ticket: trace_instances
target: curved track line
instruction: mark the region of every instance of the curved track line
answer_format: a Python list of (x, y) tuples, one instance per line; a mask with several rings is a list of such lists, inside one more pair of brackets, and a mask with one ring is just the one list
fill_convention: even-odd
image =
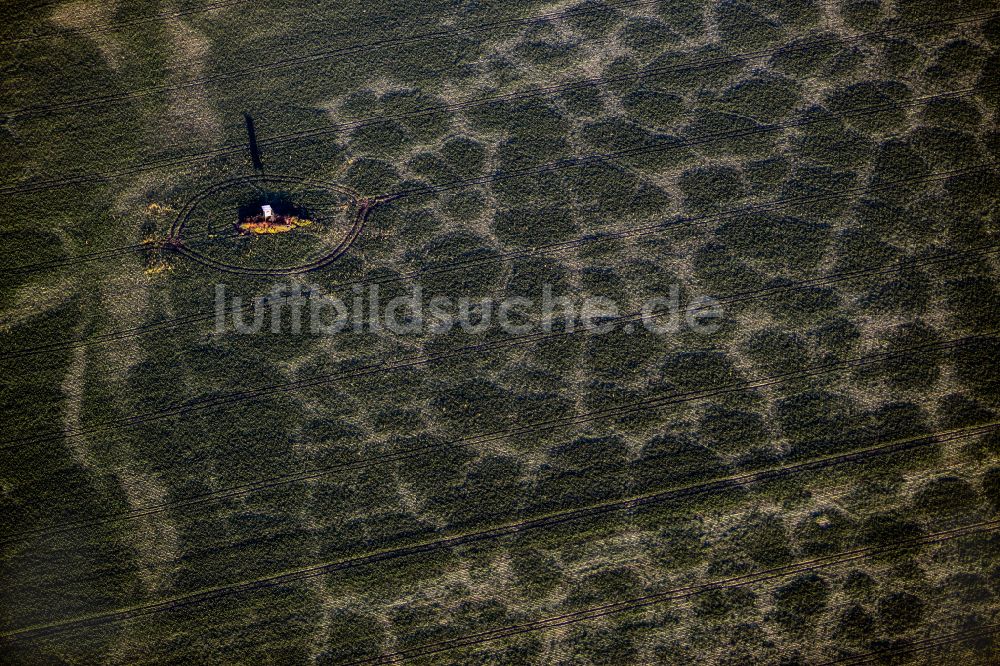
[[(860, 108), (837, 114), (815, 118), (806, 118), (785, 123), (758, 126), (752, 129), (718, 133), (687, 140), (671, 137), (666, 141), (659, 141), (647, 146), (604, 153), (598, 153), (562, 159), (517, 170), (457, 181), (437, 186), (430, 185), (402, 190), (371, 198), (372, 205), (387, 203), (399, 198), (415, 194), (430, 194), (547, 173), (563, 169), (592, 166), (619, 158), (692, 147), (729, 139), (745, 138), (762, 134), (880, 113), (918, 107), (939, 99), (958, 99), (1000, 87), (998, 83), (992, 86), (977, 87), (928, 95), (905, 103), (886, 104)], [(50, 268), (83, 263), (70, 258), (60, 263), (44, 261), (41, 266)], [(36, 271), (35, 266), (29, 265), (4, 270), (0, 273), (15, 274)], [(148, 249), (148, 244), (128, 247)], [(112, 248), (106, 252), (125, 250)]]
[[(497, 525), (474, 532), (444, 536), (447, 530), (434, 530), (439, 537), (430, 541), (407, 543), (364, 555), (343, 554), (339, 564), (376, 554), (379, 562), (407, 556), (413, 547), (419, 547), (421, 554), (471, 544), (480, 544), (514, 534), (522, 534), (533, 530), (565, 525), (577, 520), (586, 520), (623, 512), (632, 516), (651, 506), (696, 498), (702, 495), (735, 491), (753, 492), (753, 484), (768, 483), (786, 478), (798, 470), (779, 468), (760, 470), (762, 478), (749, 478), (737, 483), (724, 478), (717, 482), (712, 480), (689, 487), (658, 489), (643, 496), (609, 500), (602, 504), (585, 506), (549, 514), (537, 513), (519, 522)], [(854, 450), (845, 460), (824, 460), (823, 464), (813, 466), (816, 471), (836, 471), (839, 464), (859, 465), (886, 452), (874, 448)], [(836, 484), (815, 486), (813, 498), (831, 503), (849, 494), (853, 486), (850, 482)], [(961, 462), (933, 467), (934, 474), (953, 474), (965, 472), (963, 478), (974, 480), (979, 477), (967, 473), (976, 463)], [(152, 572), (162, 567), (180, 565), (182, 558), (154, 559), (130, 569), (134, 572)], [(926, 444), (940, 444), (962, 440), (976, 434), (986, 434), (997, 431), (985, 429), (981, 432), (930, 441)], [(76, 582), (100, 584), (107, 577), (105, 571), (77, 578)], [(899, 445), (888, 454), (916, 451), (916, 447), (925, 443), (919, 443), (904, 447)], [(740, 508), (719, 515), (721, 519), (745, 513), (748, 509)], [(953, 518), (946, 523), (961, 524)], [(426, 533), (413, 538), (432, 535)], [(362, 565), (371, 561), (365, 560)]]
[[(715, 301), (721, 306), (744, 303), (772, 296), (804, 289), (828, 287), (859, 278), (893, 274), (906, 269), (921, 268), (956, 262), (971, 261), (1000, 253), (1000, 245), (993, 245), (917, 260), (905, 260), (886, 266), (855, 270), (807, 279), (718, 297)], [(459, 357), (474, 352), (486, 352), (529, 344), (586, 331), (582, 328), (574, 332), (531, 333), (496, 342), (483, 343), (456, 348), (440, 354), (422, 354), (400, 360), (408, 367)], [(285, 383), (276, 388), (284, 392), (293, 391), (302, 386), (312, 387), (335, 381), (342, 376), (339, 372), (326, 375), (319, 375)], [(662, 314), (652, 313), (647, 316), (640, 312), (622, 314), (608, 320), (616, 326), (627, 323), (644, 323), (645, 319), (658, 319)], [(391, 372), (398, 367), (393, 363), (384, 361), (361, 369), (378, 369), (384, 372)], [(697, 314), (711, 306), (694, 304), (685, 309), (685, 314)], [(254, 395), (245, 399), (252, 399), (259, 397), (259, 391), (267, 391), (273, 387), (267, 387), (258, 391), (251, 391)], [(197, 405), (205, 399), (196, 399), (183, 405)], [(66, 396), (71, 397), (77, 394), (67, 392)], [(226, 396), (216, 396), (221, 399)]]
[[(919, 107), (937, 99), (956, 99), (999, 87), (1000, 85), (952, 91), (922, 97), (908, 103), (882, 105), (854, 110), (833, 117), (807, 118), (788, 123), (759, 126), (753, 129), (714, 134), (694, 139), (663, 142), (657, 145), (558, 160), (547, 164), (438, 186), (427, 186), (398, 191), (378, 198), (384, 202), (416, 194), (428, 194), (537, 175), (567, 168), (580, 168), (597, 165), (618, 158), (692, 147), (716, 142), (721, 140), (742, 138), (861, 116), (872, 115), (887, 111)], [(247, 275), (290, 274), (303, 273), (323, 267), (330, 262), (321, 262), (287, 270), (283, 273), (272, 273), (240, 268), (233, 265), (217, 263), (215, 267), (229, 272)]]
[[(333, 284), (331, 290), (347, 289), (358, 286), (383, 285), (498, 262), (512, 261), (518, 258), (565, 251), (589, 244), (639, 237), (683, 228), (698, 227), (739, 215), (778, 210), (793, 205), (840, 199), (850, 195), (874, 193), (908, 184), (933, 182), (996, 167), (992, 164), (973, 167), (880, 183), (876, 185), (846, 189), (825, 194), (794, 197), (741, 207), (721, 212), (693, 217), (683, 217), (678, 221), (646, 225), (624, 231), (583, 237), (571, 240), (537, 246), (530, 249), (509, 251), (481, 259), (471, 259), (446, 262), (386, 279), (366, 282), (356, 281)], [(218, 314), (214, 311), (204, 311), (86, 338), (80, 338), (12, 350), (0, 351), (0, 359), (14, 359), (51, 353), (59, 351), (129, 339), (142, 335), (186, 324), (210, 321)], [(231, 314), (231, 308), (227, 308), (224, 314)], [(280, 302), (289, 300), (283, 297)]]
[(260, 182), (273, 182), (303, 184), (341, 194), (349, 198), (352, 206), (357, 209), (351, 228), (337, 246), (316, 259), (298, 266), (286, 267), (251, 268), (222, 262), (194, 249), (193, 245), (185, 242), (185, 230), (191, 215), (200, 203), (212, 195), (232, 185), (245, 182), (246, 177), (236, 177), (227, 179), (208, 188), (189, 201), (175, 219), (164, 248), (178, 253), (200, 264), (222, 271), (246, 275), (269, 276), (282, 276), (298, 274), (318, 269), (330, 264), (342, 255), (350, 246), (360, 233), (372, 208), (372, 202), (361, 198), (355, 190), (339, 184), (315, 179), (294, 176), (278, 175), (268, 175), (256, 178)]

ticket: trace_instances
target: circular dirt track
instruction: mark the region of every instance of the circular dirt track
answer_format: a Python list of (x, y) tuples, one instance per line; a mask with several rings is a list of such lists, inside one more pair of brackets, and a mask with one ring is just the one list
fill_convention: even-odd
[[(338, 184), (294, 176), (270, 175), (249, 175), (229, 179), (209, 187), (187, 203), (173, 223), (167, 245), (172, 250), (198, 263), (221, 271), (250, 275), (290, 275), (317, 270), (331, 263), (346, 251), (362, 230), (371, 205), (351, 189)], [(241, 233), (236, 229), (243, 213), (259, 212), (261, 204), (292, 206), (310, 221), (309, 225), (283, 233), (269, 234)]]

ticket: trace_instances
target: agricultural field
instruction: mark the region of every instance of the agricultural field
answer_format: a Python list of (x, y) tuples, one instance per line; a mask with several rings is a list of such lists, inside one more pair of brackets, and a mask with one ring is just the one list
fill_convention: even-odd
[[(986, 0), (499, 0), (3, 0), (0, 33), (5, 85), (0, 105), (0, 350), (3, 433), (0, 440), (0, 664), (771, 664), (775, 665), (1000, 663), (1000, 124), (1000, 4)], [(538, 304), (550, 296), (559, 306), (554, 322)]]

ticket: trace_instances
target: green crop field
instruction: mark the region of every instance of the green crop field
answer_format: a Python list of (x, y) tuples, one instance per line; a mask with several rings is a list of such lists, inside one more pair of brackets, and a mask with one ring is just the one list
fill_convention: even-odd
[(0, 132), (0, 395), (0, 664), (769, 664), (1000, 664), (1000, 3), (981, 0), (167, 0), (2, 0)]

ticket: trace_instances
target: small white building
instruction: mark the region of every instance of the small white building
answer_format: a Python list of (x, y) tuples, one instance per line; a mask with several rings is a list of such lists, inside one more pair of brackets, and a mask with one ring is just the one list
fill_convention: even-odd
[(273, 208), (269, 205), (262, 205), (262, 209), (264, 220), (273, 218)]

